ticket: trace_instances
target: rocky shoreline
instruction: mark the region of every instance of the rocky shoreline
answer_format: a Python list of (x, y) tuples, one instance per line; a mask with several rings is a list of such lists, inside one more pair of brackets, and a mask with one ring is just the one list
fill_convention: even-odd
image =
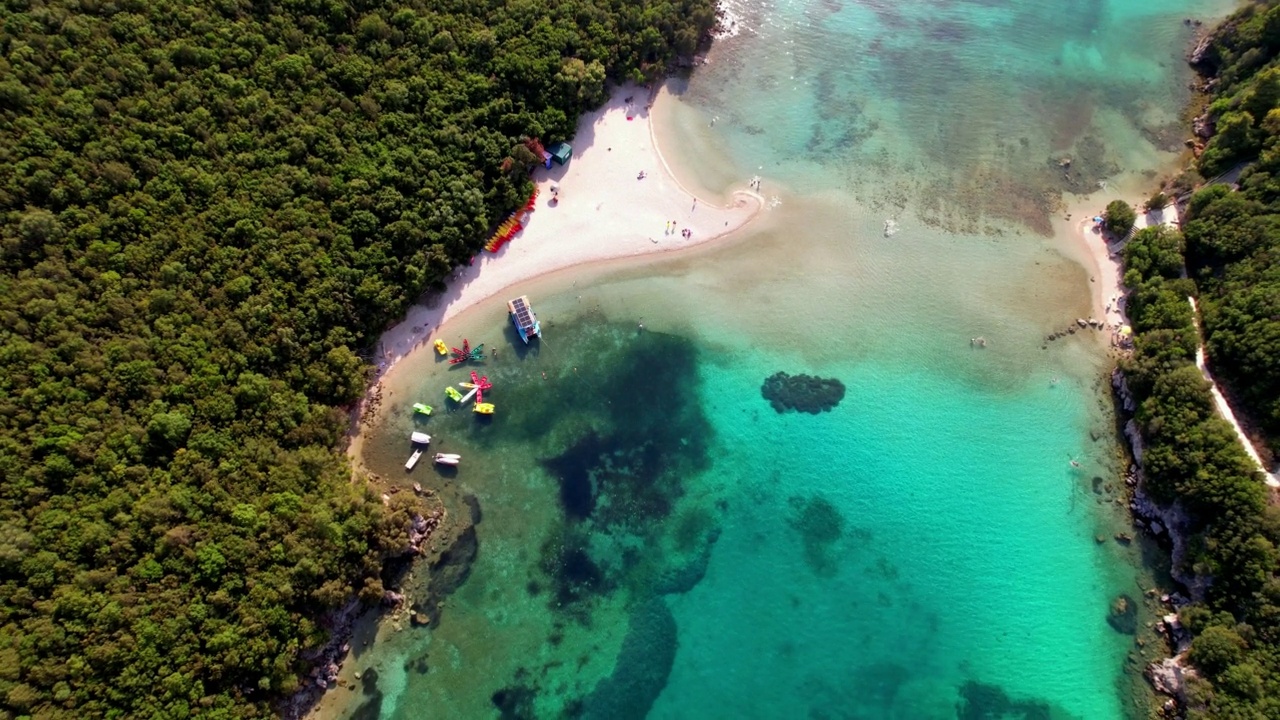
[[(277, 706), (280, 717), (286, 720), (298, 720), (309, 714), (326, 692), (340, 684), (339, 675), (351, 650), (351, 642), (357, 622), (369, 608), (358, 597), (352, 597), (342, 607), (327, 614), (319, 622), (329, 632), (329, 639), (324, 645), (301, 652), (300, 659), (311, 668), (300, 688)], [(403, 579), (404, 571), (412, 559), (424, 554), (424, 546), (440, 526), (444, 518), (444, 511), (436, 508), (425, 515), (414, 514), (407, 530), (408, 543), (401, 554), (387, 560), (388, 564), (400, 563), (404, 566), (397, 574), (397, 580)], [(401, 607), (405, 596), (393, 589), (386, 589), (382, 596), (382, 607), (390, 609)]]
[(1125, 473), (1124, 482), (1131, 490), (1129, 506), (1135, 527), (1147, 535), (1162, 548), (1168, 548), (1171, 558), (1170, 577), (1187, 591), (1185, 595), (1177, 592), (1161, 595), (1160, 600), (1170, 612), (1163, 615), (1157, 626), (1168, 642), (1173, 655), (1147, 664), (1143, 674), (1156, 692), (1169, 697), (1161, 708), (1166, 717), (1179, 717), (1186, 706), (1186, 682), (1195, 676), (1195, 670), (1185, 661), (1192, 637), (1179, 620), (1178, 611), (1188, 603), (1201, 600), (1212, 578), (1191, 572), (1186, 565), (1186, 538), (1189, 533), (1189, 519), (1179, 502), (1163, 508), (1146, 493), (1142, 464), (1144, 445), (1135, 416), (1137, 405), (1122, 371), (1117, 368), (1112, 371), (1111, 381), (1117, 412), (1123, 424), (1123, 434), (1133, 460)]

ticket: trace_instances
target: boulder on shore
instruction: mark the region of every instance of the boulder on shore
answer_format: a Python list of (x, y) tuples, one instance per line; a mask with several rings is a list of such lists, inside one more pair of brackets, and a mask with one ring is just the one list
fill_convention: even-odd
[(1151, 683), (1154, 690), (1159, 693), (1184, 701), (1186, 681), (1195, 675), (1194, 670), (1183, 665), (1183, 655), (1167, 658), (1157, 663), (1152, 663), (1148, 665), (1144, 674)]

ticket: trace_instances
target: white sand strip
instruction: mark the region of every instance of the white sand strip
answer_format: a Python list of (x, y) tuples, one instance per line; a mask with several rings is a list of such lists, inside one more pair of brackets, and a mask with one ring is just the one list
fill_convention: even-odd
[[(482, 252), (447, 281), (447, 290), (424, 305), (412, 306), (403, 321), (382, 334), (375, 360), (381, 374), (416, 348), (428, 348), (439, 325), (469, 308), (494, 297), (512, 285), (562, 269), (586, 263), (678, 250), (715, 239), (743, 227), (764, 205), (762, 197), (742, 187), (727, 200), (696, 196), (678, 182), (660, 153), (649, 117), (650, 90), (628, 84), (616, 90), (603, 108), (584, 117), (571, 144), (574, 152), (569, 164), (535, 172), (540, 196), (524, 230), (496, 254)], [(495, 308), (505, 312), (506, 297), (494, 298)], [(655, 102), (675, 102), (662, 92)], [(551, 187), (558, 188), (558, 201)]]
[[(1100, 216), (1106, 202), (1100, 193), (1089, 197), (1086, 203), (1073, 206), (1073, 218), (1078, 214), (1084, 215), (1075, 225), (1077, 234), (1084, 246), (1092, 266), (1088, 268), (1094, 279), (1094, 312), (1104, 314), (1106, 324), (1113, 334), (1130, 322), (1123, 310), (1126, 290), (1123, 286), (1123, 262), (1114, 244), (1108, 243), (1093, 221), (1093, 217)], [(1211, 393), (1220, 415), (1230, 423), (1246, 452), (1264, 476), (1266, 483), (1273, 488), (1280, 488), (1280, 467), (1268, 472), (1261, 458), (1211, 374), (1206, 363), (1202, 333), (1196, 352), (1196, 363), (1202, 374), (1211, 385)], [(1176, 207), (1171, 205), (1163, 210), (1139, 213), (1135, 226), (1139, 229), (1163, 224), (1176, 229), (1181, 226)], [(1194, 299), (1189, 297), (1198, 333), (1200, 333), (1198, 308)], [(1130, 204), (1140, 208), (1141, 200)], [(1093, 214), (1087, 211), (1093, 207)]]

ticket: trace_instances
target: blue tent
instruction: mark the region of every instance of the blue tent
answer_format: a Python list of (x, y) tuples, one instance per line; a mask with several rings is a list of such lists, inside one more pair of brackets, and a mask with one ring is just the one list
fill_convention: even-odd
[(566, 143), (560, 142), (549, 145), (546, 149), (550, 155), (552, 160), (561, 165), (566, 164), (570, 159), (572, 152), (571, 146)]

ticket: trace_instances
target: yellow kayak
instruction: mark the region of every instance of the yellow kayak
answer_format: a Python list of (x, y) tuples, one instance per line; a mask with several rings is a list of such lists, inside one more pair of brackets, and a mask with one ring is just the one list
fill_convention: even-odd
[(495, 409), (493, 403), (476, 403), (473, 408), (473, 412), (481, 414), (492, 415)]
[(448, 348), (444, 342), (444, 341), (440, 339), (436, 339), (434, 343), (434, 347), (438, 354), (442, 356), (447, 355), (448, 352)]

